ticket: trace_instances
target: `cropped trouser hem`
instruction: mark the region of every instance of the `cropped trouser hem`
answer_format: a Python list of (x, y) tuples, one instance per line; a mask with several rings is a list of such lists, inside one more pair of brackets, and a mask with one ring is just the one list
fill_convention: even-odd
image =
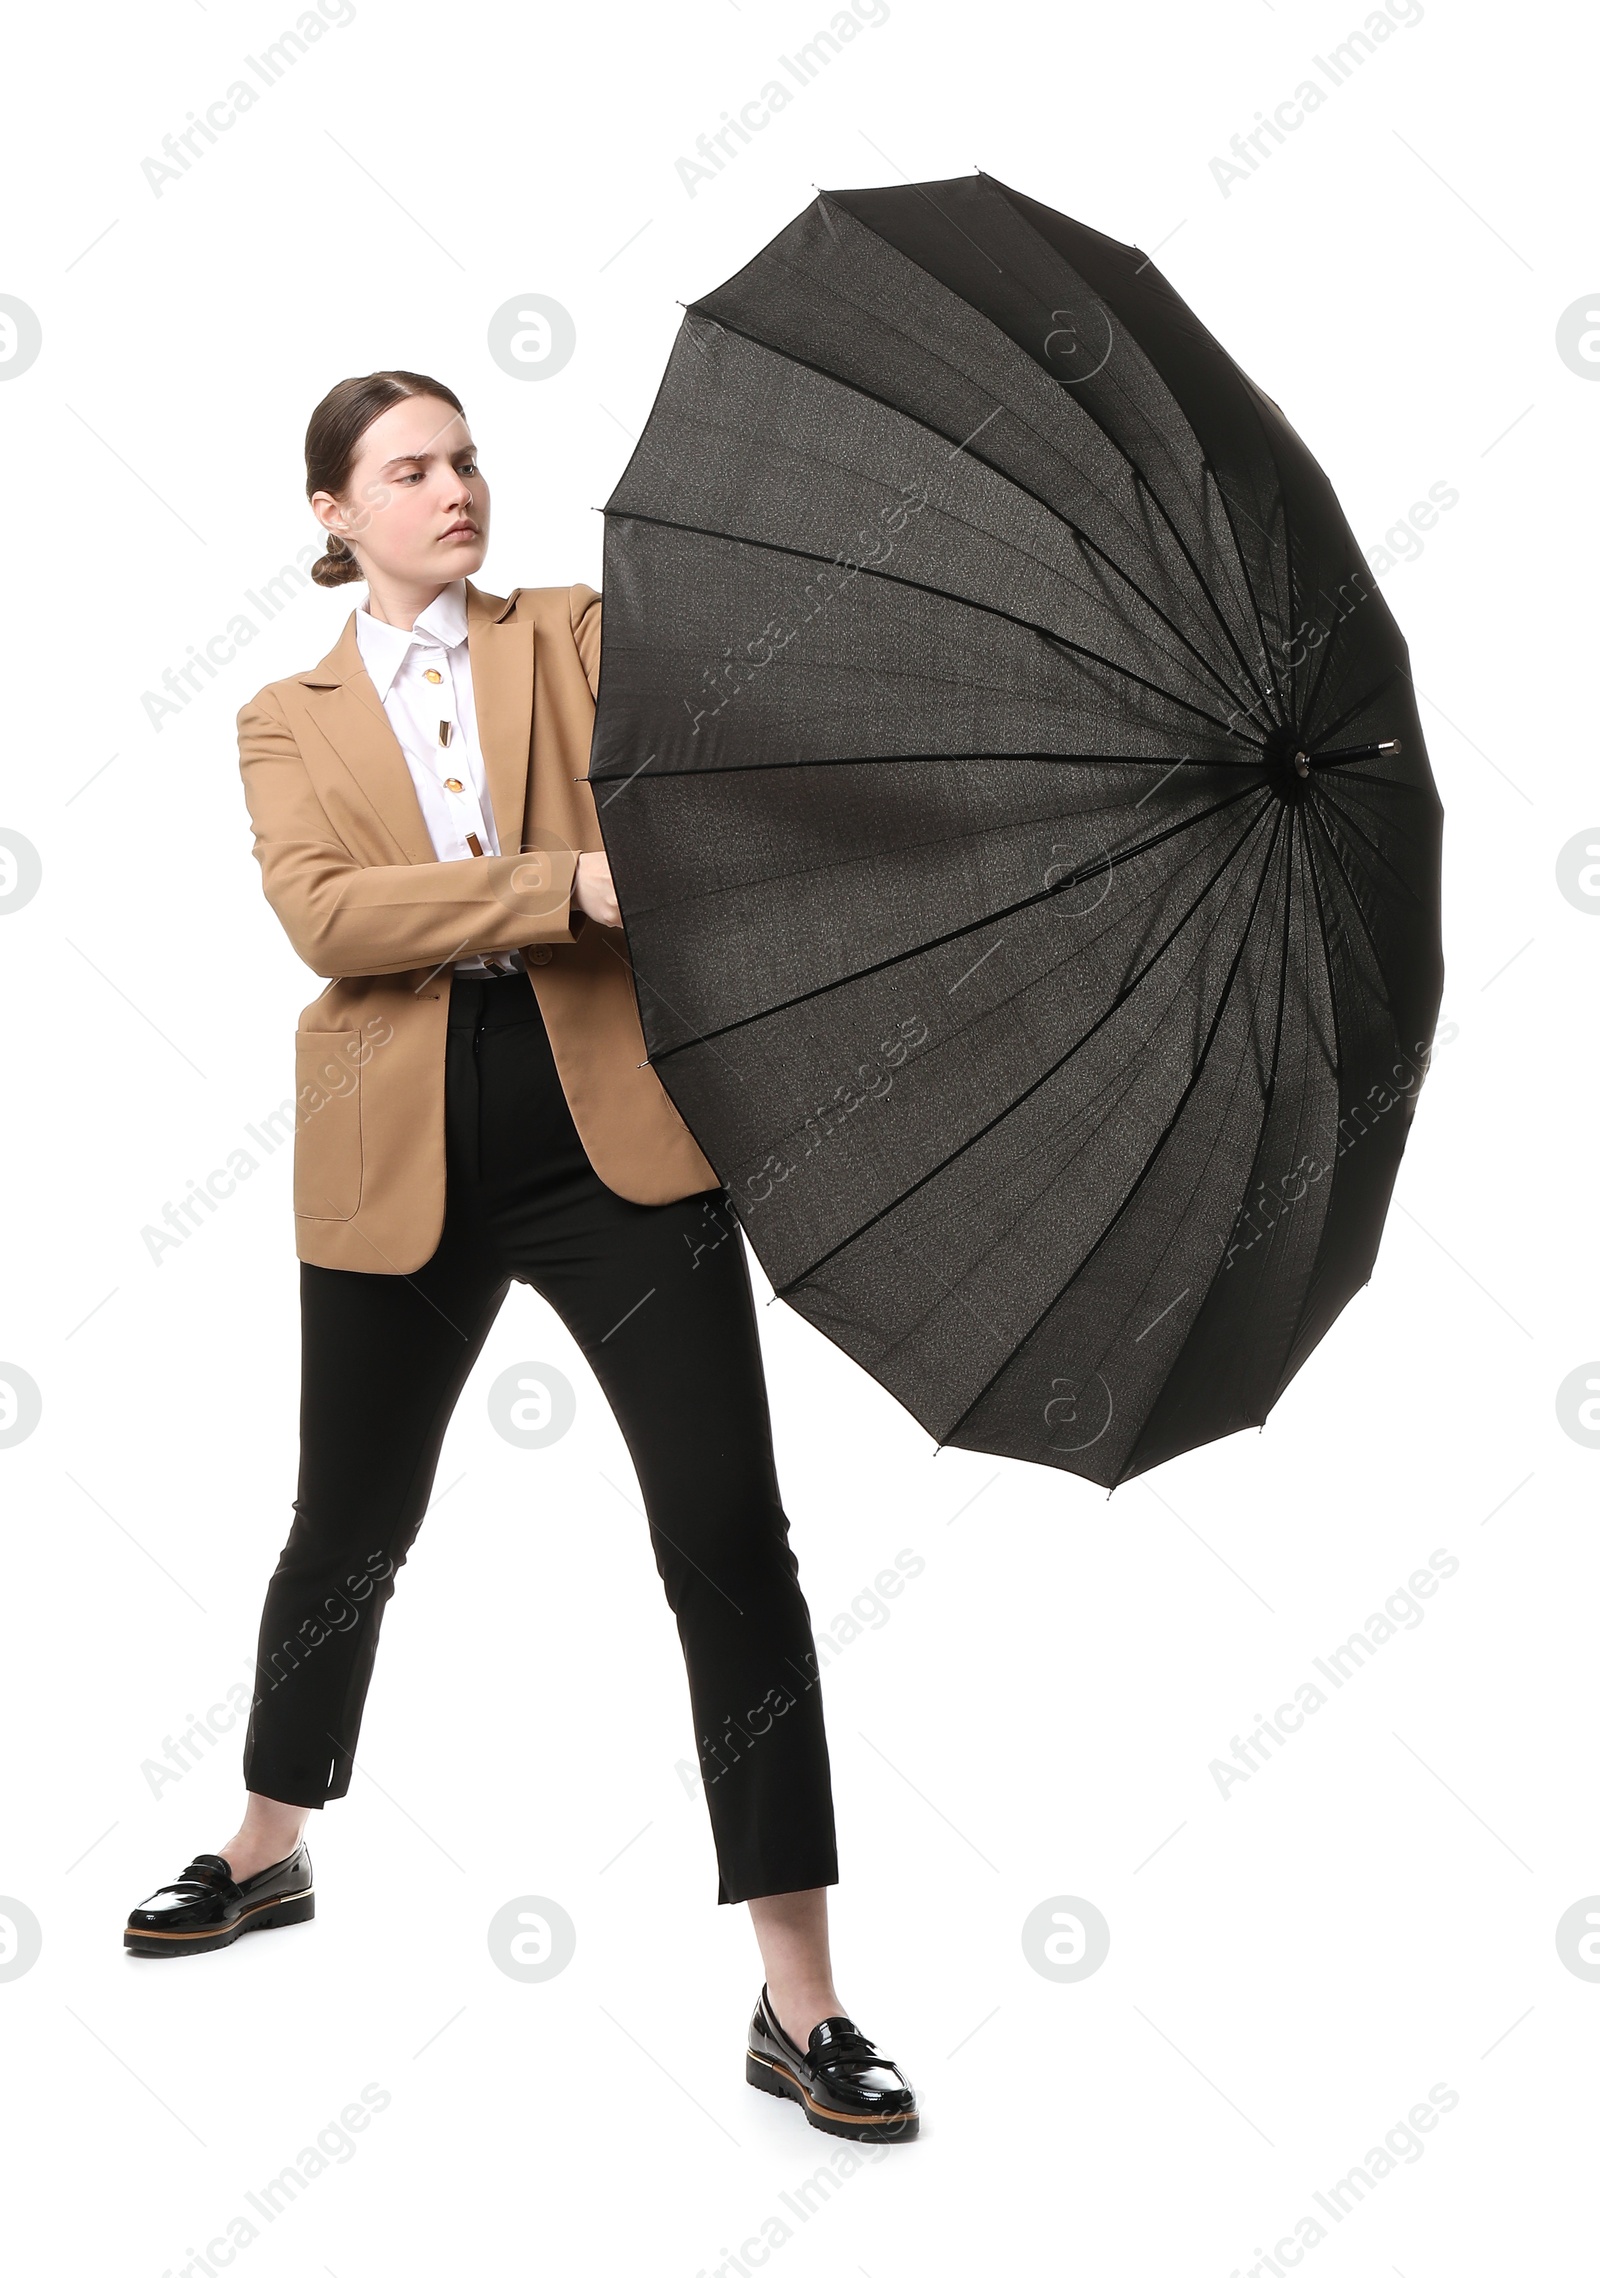
[(719, 1874), (717, 1901), (719, 1905), (742, 1903), (750, 1899), (836, 1885), (839, 1879), (836, 1853), (830, 1852), (826, 1859), (798, 1860), (774, 1864), (760, 1870), (749, 1870), (735, 1877)]

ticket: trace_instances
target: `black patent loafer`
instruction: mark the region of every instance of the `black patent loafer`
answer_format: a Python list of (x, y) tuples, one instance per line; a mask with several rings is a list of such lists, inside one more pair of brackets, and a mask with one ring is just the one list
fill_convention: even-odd
[(790, 2039), (777, 2020), (764, 1984), (750, 2023), (746, 2059), (746, 2079), (754, 2088), (799, 2102), (811, 2127), (856, 2141), (910, 2141), (918, 2135), (919, 2121), (913, 2087), (895, 2064), (877, 2054), (875, 2046), (842, 2014), (824, 2019), (813, 2028), (804, 2052)]
[(217, 1854), (198, 1854), (175, 1882), (163, 1886), (131, 1911), (125, 1932), (125, 1951), (154, 1958), (208, 1952), (230, 1944), (247, 1931), (310, 1921), (314, 1915), (312, 1866), (304, 1840), (288, 1857), (239, 1882), (234, 1882), (226, 1859)]

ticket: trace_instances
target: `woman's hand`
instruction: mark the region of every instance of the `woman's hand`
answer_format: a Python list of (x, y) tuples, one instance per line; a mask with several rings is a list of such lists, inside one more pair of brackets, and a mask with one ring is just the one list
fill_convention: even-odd
[(572, 898), (577, 907), (598, 924), (614, 927), (621, 925), (621, 916), (613, 885), (609, 862), (605, 853), (585, 852), (578, 856)]

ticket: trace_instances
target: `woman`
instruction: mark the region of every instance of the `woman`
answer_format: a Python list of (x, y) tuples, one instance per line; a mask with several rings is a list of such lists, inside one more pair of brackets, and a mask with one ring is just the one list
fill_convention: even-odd
[(265, 892), (300, 956), (331, 984), (299, 1019), (294, 1187), (302, 1314), (301, 1458), (294, 1523), (265, 1597), (239, 1830), (132, 1911), (126, 1949), (150, 1957), (212, 1952), (251, 1929), (312, 1918), (306, 1816), (346, 1793), (384, 1606), (422, 1520), (449, 1417), (513, 1278), (549, 1299), (582, 1347), (625, 1435), (647, 1505), (653, 1549), (682, 1640), (719, 1872), (718, 1903), (747, 1902), (767, 1975), (747, 2037), (746, 2078), (801, 2103), (812, 2126), (860, 2140), (907, 2139), (918, 2130), (913, 2091), (844, 2015), (831, 1976), (825, 1894), (838, 1875), (828, 1759), (812, 1634), (779, 1495), (747, 1262), (724, 1190), (647, 1064), (624, 934), (585, 773), (600, 659), (600, 597), (585, 585), (489, 595), (469, 582), (487, 553), (490, 500), (459, 399), (425, 375), (391, 370), (340, 383), (315, 410), (306, 436), (307, 496), (328, 537), (317, 583), (365, 578), (368, 594), (321, 665), (268, 686), (239, 714), (241, 767)]

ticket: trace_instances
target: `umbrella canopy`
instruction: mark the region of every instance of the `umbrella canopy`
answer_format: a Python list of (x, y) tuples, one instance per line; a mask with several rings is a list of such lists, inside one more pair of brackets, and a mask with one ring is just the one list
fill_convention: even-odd
[(894, 1394), (939, 1442), (1051, 1464), (1110, 1486), (1265, 1415), (1371, 1268), (1432, 1037), (1442, 986), (1438, 888), (1441, 823), (1401, 637), (1324, 476), (1294, 431), (1142, 255), (984, 176), (820, 196), (732, 279), (687, 309), (645, 431), (605, 510), (603, 657), (590, 774), (623, 913), (650, 1062), (719, 1174), (775, 1290)]

